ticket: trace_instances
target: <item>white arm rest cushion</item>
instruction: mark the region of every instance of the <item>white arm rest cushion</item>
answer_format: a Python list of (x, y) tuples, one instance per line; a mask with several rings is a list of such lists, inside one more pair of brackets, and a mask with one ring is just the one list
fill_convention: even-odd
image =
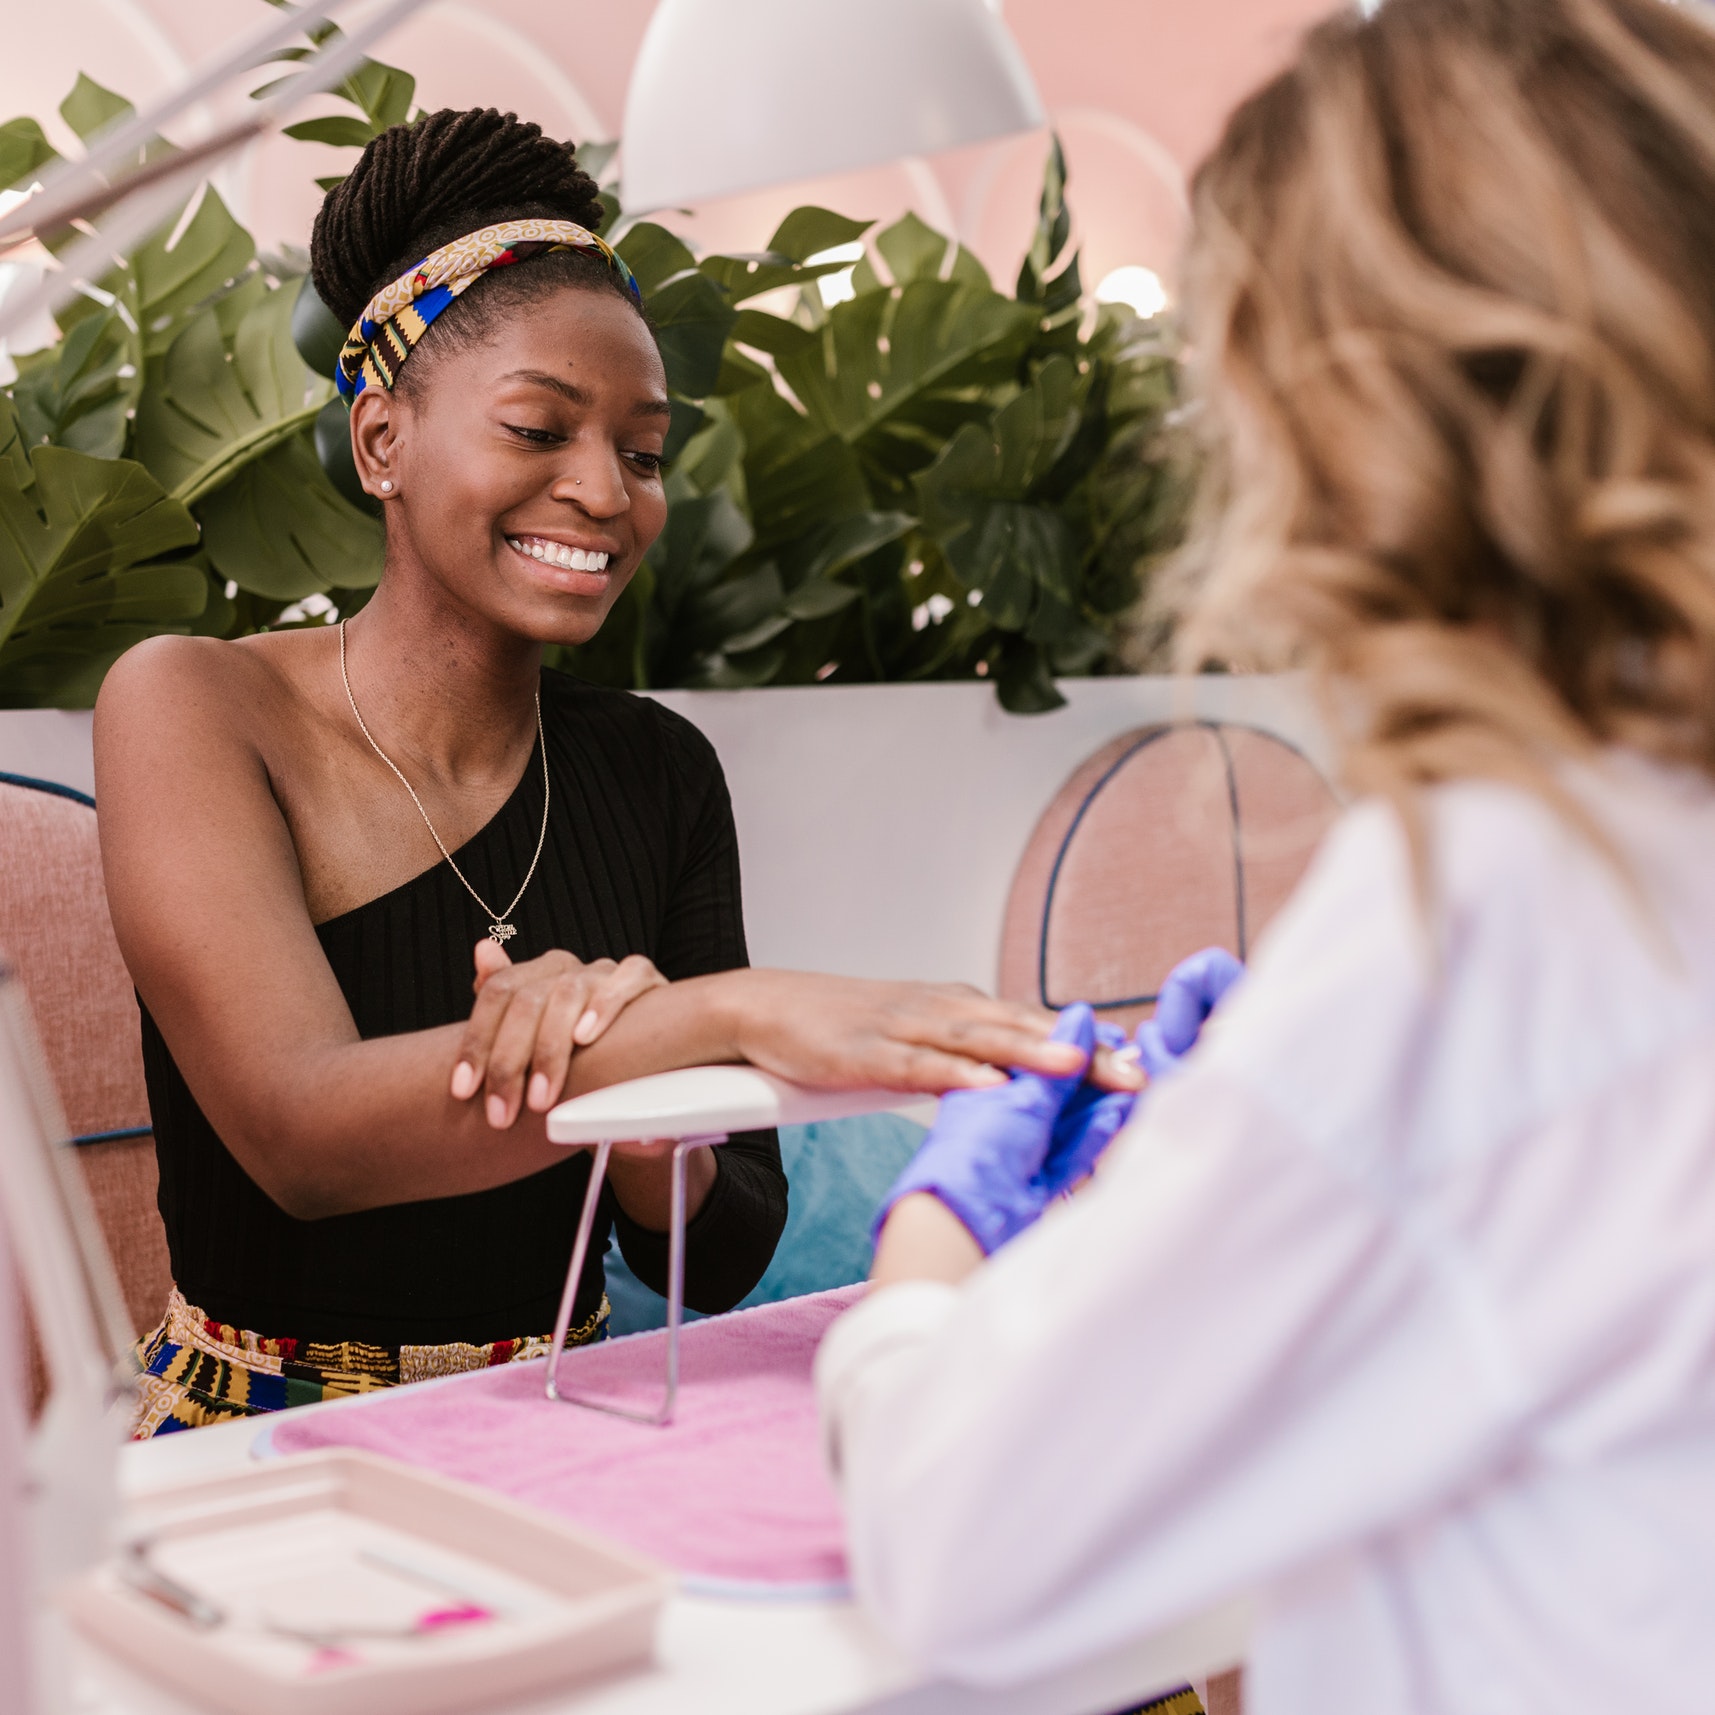
[(831, 1091), (805, 1088), (747, 1065), (724, 1064), (680, 1069), (612, 1085), (559, 1104), (548, 1115), (547, 1131), (550, 1141), (569, 1146), (648, 1139), (706, 1136), (843, 1118), (880, 1111), (896, 1111), (927, 1121), (933, 1114), (936, 1097), (885, 1090)]

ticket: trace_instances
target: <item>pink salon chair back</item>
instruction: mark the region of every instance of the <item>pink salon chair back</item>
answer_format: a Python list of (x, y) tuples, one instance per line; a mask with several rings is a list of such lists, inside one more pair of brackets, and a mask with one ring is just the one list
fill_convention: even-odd
[(0, 773), (0, 954), (19, 974), (135, 1327), (147, 1330), (160, 1319), (172, 1284), (165, 1235), (156, 1205), (157, 1174), (139, 1043), (139, 1015), (132, 986), (115, 941), (104, 892), (93, 800), (66, 787)]
[(1200, 722), (1138, 728), (1110, 742), (1076, 769), (1039, 819), (1016, 872), (1004, 923), (1000, 973), (1001, 995), (1057, 1008), (1080, 999), (1128, 1030), (1151, 1011), (1161, 983), (1177, 961), (1204, 946), (1222, 945), (1242, 959), (1297, 883), (1339, 806), (1328, 783), (1301, 753), (1277, 737), (1245, 726)]

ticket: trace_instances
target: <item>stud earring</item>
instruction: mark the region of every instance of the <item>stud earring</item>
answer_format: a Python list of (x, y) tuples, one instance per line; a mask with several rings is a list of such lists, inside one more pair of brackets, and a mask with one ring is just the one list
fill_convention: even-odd
[(382, 493), (388, 493), (392, 492), (394, 486), (391, 480), (383, 480), (380, 485)]

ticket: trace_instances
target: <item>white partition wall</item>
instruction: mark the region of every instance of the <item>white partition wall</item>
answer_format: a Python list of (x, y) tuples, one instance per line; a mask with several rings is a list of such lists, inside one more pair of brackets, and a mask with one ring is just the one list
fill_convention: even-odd
[(752, 962), (865, 976), (962, 981), (993, 989), (1002, 916), (1013, 873), (1037, 817), (1076, 765), (1108, 740), (1134, 727), (1175, 718), (1221, 718), (1273, 730), (1325, 766), (1322, 738), (1306, 693), (1297, 681), (1213, 676), (1192, 680), (1141, 677), (1062, 682), (1068, 706), (1047, 715), (1008, 716), (984, 683), (788, 688), (736, 693), (658, 692), (660, 700), (692, 719), (715, 742), (731, 787), (741, 840), (747, 925)]

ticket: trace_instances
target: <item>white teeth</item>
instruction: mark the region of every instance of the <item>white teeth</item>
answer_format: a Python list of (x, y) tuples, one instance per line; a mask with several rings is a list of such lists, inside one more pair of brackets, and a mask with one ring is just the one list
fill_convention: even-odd
[(605, 552), (579, 549), (540, 540), (507, 537), (508, 545), (537, 561), (557, 565), (563, 569), (585, 571), (603, 571), (607, 568), (610, 556)]

